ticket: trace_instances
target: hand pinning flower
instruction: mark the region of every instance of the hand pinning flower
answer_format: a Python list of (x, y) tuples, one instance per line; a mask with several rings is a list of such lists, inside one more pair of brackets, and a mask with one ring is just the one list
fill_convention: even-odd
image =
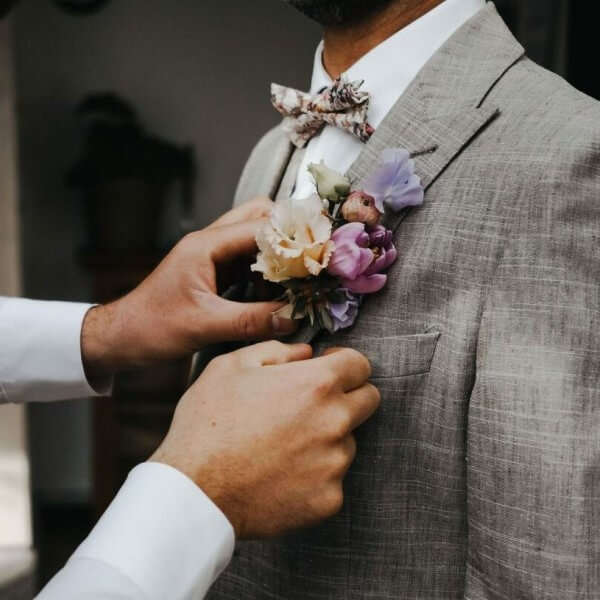
[(415, 165), (407, 150), (398, 148), (390, 148), (383, 151), (381, 155), (382, 162), (380, 166), (362, 180), (360, 187), (368, 194), (374, 197), (377, 208), (383, 213), (385, 204), (395, 211), (398, 211), (408, 206), (416, 206), (422, 204), (424, 197), (424, 190), (420, 179), (415, 173)]
[(276, 204), (269, 222), (259, 230), (256, 239), (260, 251), (251, 270), (261, 272), (266, 280), (278, 283), (283, 287), (288, 304), (281, 312), (290, 318), (308, 318), (332, 333), (352, 326), (356, 320), (363, 295), (377, 292), (385, 286), (387, 279), (385, 272), (397, 258), (392, 232), (379, 224), (385, 204), (394, 210), (422, 204), (424, 196), (424, 190), (408, 151), (396, 148), (383, 151), (381, 165), (361, 182), (361, 188), (353, 190), (348, 177), (328, 168), (323, 162), (309, 165), (308, 170), (314, 178), (317, 194), (305, 199), (287, 199)]
[(351, 185), (346, 176), (327, 167), (323, 160), (318, 164), (312, 163), (308, 165), (307, 169), (314, 179), (316, 186), (318, 195), (323, 199), (331, 202), (338, 203), (350, 194)]

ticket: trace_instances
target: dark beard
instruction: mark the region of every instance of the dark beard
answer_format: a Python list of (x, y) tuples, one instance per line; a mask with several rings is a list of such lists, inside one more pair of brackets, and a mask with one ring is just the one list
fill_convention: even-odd
[(324, 26), (345, 26), (360, 22), (367, 17), (380, 11), (392, 3), (396, 0), (284, 0), (312, 19)]

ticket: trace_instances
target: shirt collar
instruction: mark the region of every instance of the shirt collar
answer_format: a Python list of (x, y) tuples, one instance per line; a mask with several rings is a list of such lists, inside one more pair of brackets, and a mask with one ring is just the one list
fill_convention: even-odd
[[(399, 31), (374, 48), (349, 68), (345, 74), (350, 81), (365, 80), (362, 89), (371, 93), (369, 113), (369, 122), (376, 128), (414, 78), (427, 62), (452, 34), (485, 6), (485, 0), (446, 0), (435, 8)], [(322, 60), (323, 42), (316, 49), (310, 93), (314, 94), (331, 83), (331, 79), (323, 66)]]

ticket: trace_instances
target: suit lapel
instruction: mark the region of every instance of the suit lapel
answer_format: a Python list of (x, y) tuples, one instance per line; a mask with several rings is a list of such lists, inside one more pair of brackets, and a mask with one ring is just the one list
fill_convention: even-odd
[[(459, 29), (429, 61), (398, 101), (380, 125), (348, 172), (352, 182), (358, 182), (379, 163), (381, 151), (391, 147), (407, 148), (415, 157), (416, 171), (427, 190), (453, 160), (500, 111), (500, 107), (483, 102), (493, 86), (513, 64), (525, 53), (497, 13), (493, 4), (489, 3), (477, 15)], [(397, 213), (387, 211), (383, 221), (384, 226), (395, 231), (411, 209), (406, 209)], [(293, 336), (293, 341), (311, 342), (320, 331), (317, 327), (305, 325)]]
[(276, 202), (289, 197), (292, 195), (296, 181), (298, 172), (302, 162), (305, 152), (305, 148), (301, 149), (295, 148), (291, 154), (279, 186), (279, 189), (274, 197)]
[(274, 198), (281, 186), (282, 181), (292, 155), (293, 147), (281, 126), (270, 131), (256, 146), (246, 164), (237, 186), (234, 199), (234, 206), (239, 206), (251, 198), (262, 195)]

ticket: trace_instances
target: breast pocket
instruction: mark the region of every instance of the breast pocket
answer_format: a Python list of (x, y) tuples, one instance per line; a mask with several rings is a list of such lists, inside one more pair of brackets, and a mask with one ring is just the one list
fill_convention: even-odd
[(336, 339), (336, 345), (351, 347), (361, 352), (370, 360), (372, 369), (371, 380), (405, 377), (429, 372), (439, 338), (441, 333), (437, 330), (418, 334), (369, 337), (365, 336), (355, 337), (349, 336), (342, 339)]

